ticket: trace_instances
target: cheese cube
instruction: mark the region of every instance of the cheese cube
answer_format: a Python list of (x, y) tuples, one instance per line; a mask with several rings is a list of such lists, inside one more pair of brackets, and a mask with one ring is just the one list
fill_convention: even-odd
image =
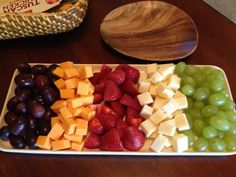
[(60, 117), (58, 116), (54, 117), (51, 117), (51, 127), (53, 127), (56, 123), (60, 123)]
[(148, 64), (147, 67), (146, 71), (148, 76), (149, 77), (150, 77), (157, 71), (158, 67), (156, 63), (152, 63), (154, 64)]
[(173, 144), (173, 140), (172, 139), (174, 138), (170, 137), (167, 136), (168, 141), (167, 142), (165, 145), (166, 148), (168, 148), (172, 146)]
[(88, 82), (81, 80), (78, 82), (77, 93), (77, 94), (82, 95), (88, 95), (88, 94), (90, 90), (90, 86), (89, 82)]
[(165, 64), (159, 65), (160, 69), (159, 67), (159, 71), (164, 77), (165, 78), (169, 75), (174, 73), (175, 67), (175, 65), (171, 63), (172, 64)]
[(88, 107), (84, 107), (86, 108), (82, 108), (80, 116), (85, 119), (89, 121), (90, 120), (95, 116), (96, 112), (96, 111)]
[(60, 67), (63, 69), (67, 69), (72, 68), (74, 67), (74, 63), (70, 61), (65, 61), (67, 62), (60, 63)]
[(52, 106), (51, 107), (51, 108), (54, 112), (58, 112), (61, 108), (67, 106), (67, 105), (66, 101), (62, 100), (57, 100), (59, 101), (54, 102)]
[(142, 81), (147, 80), (147, 73), (144, 71), (140, 71), (139, 82)]
[(73, 117), (73, 116), (67, 107), (64, 107), (59, 110), (59, 111), (63, 118), (69, 118)]
[(174, 94), (174, 92), (169, 88), (165, 86), (164, 85), (163, 83), (159, 83), (158, 85), (157, 83), (157, 88), (156, 89), (157, 93), (160, 97), (167, 98), (171, 98)]
[(64, 76), (64, 70), (62, 68), (58, 67), (52, 72), (52, 73), (57, 76), (61, 78)]
[(140, 81), (139, 84), (138, 91), (139, 93), (143, 93), (148, 92), (150, 87), (151, 83), (150, 81)]
[(40, 148), (50, 150), (51, 148), (50, 138), (47, 136), (38, 136), (37, 140), (35, 144), (37, 146)]
[(66, 134), (70, 135), (75, 133), (76, 128), (77, 124), (75, 120), (72, 118), (64, 118), (63, 121), (63, 127), (65, 131)]
[(152, 115), (153, 109), (153, 108), (147, 105), (144, 105), (140, 113), (140, 116), (146, 119), (150, 118), (148, 117)]
[(180, 84), (181, 80), (176, 74), (173, 74), (173, 76), (172, 74), (168, 80), (168, 82), (167, 86), (172, 89), (174, 90), (178, 90), (180, 88)]
[(147, 138), (150, 139), (156, 139), (159, 134), (158, 135), (157, 129)]
[(67, 149), (71, 147), (70, 141), (68, 140), (56, 140), (58, 141), (54, 141), (50, 144), (52, 144), (52, 150), (56, 150), (54, 151), (59, 150)]
[(82, 151), (82, 150), (84, 146), (84, 141), (80, 142), (72, 142), (71, 145), (71, 149), (74, 150), (78, 151)]
[(178, 110), (185, 109), (188, 107), (187, 97), (179, 91), (176, 91), (176, 92), (173, 97), (173, 100)]
[(80, 97), (78, 98), (76, 98), (67, 100), (67, 104), (70, 109), (72, 108), (76, 108), (84, 105), (84, 99)]
[(64, 73), (65, 78), (70, 79), (68, 78), (77, 77), (79, 76), (79, 73), (76, 68), (68, 68), (70, 69), (66, 69), (65, 68)]
[(175, 117), (176, 124), (179, 131), (189, 130), (190, 128), (186, 115), (183, 113), (179, 113), (181, 114), (177, 114)]
[(75, 135), (87, 135), (88, 127), (88, 121), (83, 119), (77, 119), (76, 121), (77, 125), (75, 133)]
[(174, 135), (176, 131), (176, 124), (174, 119), (170, 119), (172, 120), (168, 120), (164, 122), (160, 123), (158, 130), (158, 133), (169, 136), (174, 136)]
[(69, 135), (65, 133), (63, 134), (65, 135), (63, 135), (65, 139), (70, 140), (68, 141), (82, 142), (83, 138), (83, 136), (81, 135)]
[(88, 80), (89, 86), (89, 93), (88, 94), (90, 95), (94, 93), (95, 89), (95, 88), (92, 83)]
[(81, 96), (80, 98), (82, 99), (83, 105), (87, 106), (85, 105), (91, 105), (93, 103), (94, 97), (93, 95), (89, 95), (85, 96)]
[(147, 92), (137, 95), (138, 100), (141, 106), (144, 106), (142, 105), (153, 103), (153, 99), (149, 92)]
[(54, 140), (58, 140), (62, 135), (64, 132), (64, 130), (61, 124), (59, 123), (55, 123), (48, 134), (48, 137)]
[(159, 82), (163, 81), (164, 79), (164, 77), (160, 72), (156, 71), (151, 77), (150, 79), (152, 83), (157, 84)]
[(150, 119), (147, 119), (141, 123), (140, 126), (141, 128), (144, 132), (147, 138), (155, 131), (157, 127), (155, 125)]
[(169, 103), (168, 101), (165, 105), (164, 104), (162, 108), (167, 115), (169, 116), (177, 110), (177, 108), (173, 100), (171, 99), (170, 98)]
[(65, 84), (67, 89), (73, 89), (77, 88), (79, 80), (78, 78), (73, 78), (65, 80)]
[(151, 84), (149, 88), (149, 92), (151, 95), (151, 96), (155, 97), (157, 94), (157, 85), (155, 84)]
[(178, 111), (174, 112), (173, 117), (177, 116), (179, 114), (183, 113), (183, 110), (176, 110)]
[(79, 78), (81, 79), (85, 79), (89, 78), (93, 76), (93, 71), (91, 66), (80, 66), (78, 69), (79, 74)]
[(70, 111), (73, 117), (80, 117), (82, 109), (85, 107), (81, 106), (79, 107), (73, 108), (69, 108)]
[(75, 94), (75, 90), (73, 89), (61, 89), (59, 90), (60, 92), (60, 96), (63, 100), (64, 99), (74, 98)]
[(162, 109), (162, 107), (169, 101), (167, 99), (163, 98), (157, 96), (155, 99), (154, 104), (153, 102), (153, 106), (152, 106), (154, 111), (161, 109)]
[(156, 125), (157, 125), (161, 122), (167, 118), (167, 114), (162, 110), (160, 109), (158, 110), (153, 114), (150, 116), (150, 120), (152, 120), (152, 122)]
[(158, 153), (162, 151), (163, 150), (165, 146), (168, 141), (168, 138), (160, 134), (154, 141), (150, 147), (152, 150)]
[(173, 149), (177, 152), (183, 152), (188, 150), (188, 139), (186, 135), (182, 134), (177, 134), (179, 135), (175, 135), (173, 138)]
[(59, 89), (65, 88), (66, 84), (65, 86), (65, 82), (64, 79), (61, 78), (59, 79), (54, 82), (55, 86)]

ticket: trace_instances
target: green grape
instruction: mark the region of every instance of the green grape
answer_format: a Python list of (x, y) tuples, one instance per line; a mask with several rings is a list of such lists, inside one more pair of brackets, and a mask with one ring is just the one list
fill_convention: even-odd
[(226, 131), (230, 129), (230, 125), (231, 126), (229, 121), (228, 120), (221, 117), (218, 117), (215, 116), (211, 117), (209, 121), (210, 125), (218, 130), (222, 131)]
[(202, 119), (203, 117), (200, 110), (194, 109), (189, 109), (188, 112), (193, 119)]
[(230, 98), (230, 95), (227, 89), (223, 89), (220, 93), (222, 93), (226, 98)]
[(186, 117), (188, 121), (188, 123), (190, 127), (191, 129), (192, 127), (192, 123), (193, 125), (192, 121), (193, 123), (192, 118), (189, 113), (185, 112)]
[(183, 94), (187, 95), (185, 96), (189, 96), (193, 95), (194, 91), (194, 87), (193, 87), (190, 85), (184, 85), (181, 90)]
[(225, 143), (222, 139), (218, 138), (212, 138), (211, 140), (210, 138), (209, 145), (209, 149), (214, 152), (221, 152), (225, 150), (226, 144)]
[(229, 151), (235, 151), (236, 149), (236, 136), (234, 135), (226, 134), (228, 135), (225, 135), (223, 139), (226, 145), (226, 149)]
[(236, 124), (233, 122), (231, 122), (231, 126), (229, 130), (225, 132), (225, 134), (229, 134), (236, 135)]
[(218, 108), (216, 106), (212, 105), (208, 105), (201, 110), (203, 116), (205, 117), (209, 117), (213, 116), (218, 112)]
[(200, 73), (197, 74), (193, 76), (192, 76), (195, 81), (196, 85), (200, 86), (204, 83), (205, 79), (205, 78), (204, 74)]
[(223, 111), (218, 111), (215, 116), (225, 118), (223, 119), (227, 119), (227, 116), (225, 112)]
[(175, 69), (175, 73), (179, 76), (181, 76), (183, 74), (186, 67), (186, 64), (184, 62), (180, 62), (176, 65)]
[(212, 81), (210, 86), (212, 91), (215, 92), (219, 92), (223, 90), (224, 86), (224, 82), (220, 80), (216, 79), (218, 80), (214, 80)]
[(193, 108), (201, 110), (205, 105), (204, 102), (200, 101), (195, 101), (193, 104)]
[(217, 138), (223, 138), (225, 133), (222, 131), (218, 131), (217, 134)]
[(188, 107), (188, 108), (192, 108), (193, 106), (193, 100), (189, 97), (187, 97)]
[(193, 130), (195, 134), (199, 136), (202, 135), (202, 132), (205, 127), (206, 126), (204, 121), (200, 119), (196, 119), (193, 123)]
[(190, 85), (194, 87), (195, 87), (196, 84), (194, 80), (194, 79), (190, 76), (187, 75), (183, 77), (181, 81), (181, 85)]
[(201, 137), (195, 141), (193, 147), (194, 150), (198, 152), (202, 152), (207, 150), (208, 146), (208, 142), (206, 138), (202, 137)]
[(211, 83), (215, 80), (216, 80), (216, 75), (215, 77), (214, 73), (210, 73), (212, 74), (207, 75), (207, 81)]
[(213, 73), (213, 69), (210, 67), (205, 67), (203, 68), (203, 72), (205, 75), (209, 75)]
[(217, 130), (214, 128), (209, 126), (204, 128), (202, 133), (205, 138), (213, 138), (217, 136)]
[(210, 94), (210, 90), (209, 89), (204, 87), (199, 87), (201, 88), (198, 88), (195, 92), (193, 96), (195, 100), (200, 101), (207, 99)]
[(223, 94), (219, 93), (215, 93), (211, 95), (210, 95), (208, 99), (208, 102), (211, 104), (209, 105), (221, 106), (225, 104), (226, 100), (226, 99)]
[(186, 130), (186, 131), (181, 132), (188, 137), (188, 146), (191, 147), (192, 147), (195, 141), (195, 137), (194, 133), (190, 130)]
[(232, 100), (228, 99), (226, 99), (225, 105), (224, 103), (221, 107), (221, 110), (227, 111), (234, 110), (235, 106), (235, 104)]
[(226, 115), (228, 120), (234, 122), (236, 121), (236, 112), (234, 111), (226, 111)]
[[(210, 87), (210, 83), (206, 81), (205, 81), (200, 84), (200, 88), (205, 88), (209, 89)], [(210, 92), (209, 91), (209, 93), (210, 93)]]
[(225, 81), (225, 77), (222, 71), (217, 69), (216, 68), (213, 72), (217, 79), (222, 80), (220, 81)]
[(191, 76), (192, 76), (198, 73), (199, 71), (198, 67), (199, 69), (199, 67), (192, 65), (187, 65), (185, 69), (185, 73)]

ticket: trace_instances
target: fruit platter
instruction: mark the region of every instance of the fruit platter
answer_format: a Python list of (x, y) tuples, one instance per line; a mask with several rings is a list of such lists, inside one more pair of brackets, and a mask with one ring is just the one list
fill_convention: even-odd
[(81, 155), (110, 155), (173, 156), (222, 156), (236, 154), (236, 118), (235, 105), (226, 76), (223, 70), (215, 66), (208, 66), (188, 65), (183, 62), (163, 64), (144, 64), (140, 65), (124, 64), (75, 64), (69, 60), (59, 64), (31, 63), (19, 63), (13, 75), (0, 118), (0, 151), (15, 153), (42, 154)]

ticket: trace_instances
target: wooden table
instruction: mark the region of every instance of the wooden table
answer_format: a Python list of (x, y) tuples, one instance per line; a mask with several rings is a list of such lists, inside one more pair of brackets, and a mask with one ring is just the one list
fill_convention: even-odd
[[(108, 177), (112, 176), (121, 177), (131, 176), (160, 177), (178, 176), (183, 177), (202, 177), (206, 176), (213, 177), (233, 177), (236, 173), (236, 156), (222, 157), (128, 157), (124, 156), (120, 157), (114, 156), (63, 156), (41, 155), (25, 155), (4, 153), (0, 152), (0, 177), (48, 177), (52, 175), (56, 177), (75, 176), (104, 176)], [(40, 62), (57, 63), (67, 60), (72, 60), (77, 63), (148, 63), (146, 62), (129, 58), (117, 53), (104, 44), (99, 33), (99, 26), (104, 16), (111, 10), (119, 6), (136, 0), (121, 0), (117, 1), (105, 0), (91, 0), (89, 6), (86, 17), (80, 27), (70, 32), (62, 34), (41, 37), (20, 39), (5, 41), (0, 41), (0, 87), (1, 91), (0, 98), (0, 107), (2, 108), (10, 81), (17, 62)], [(231, 89), (235, 99), (236, 93), (236, 26), (231, 22), (203, 2), (198, 0), (186, 1), (188, 0), (165, 0), (175, 5), (187, 12), (193, 18), (199, 32), (199, 44), (197, 49), (193, 55), (185, 59), (185, 62), (193, 64), (210, 64), (219, 66), (224, 69), (231, 84)]]

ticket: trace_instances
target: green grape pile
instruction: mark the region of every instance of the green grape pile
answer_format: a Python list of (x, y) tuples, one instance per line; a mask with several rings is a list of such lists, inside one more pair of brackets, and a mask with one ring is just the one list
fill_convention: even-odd
[(200, 152), (205, 151), (219, 152), (226, 151), (236, 151), (236, 120), (235, 103), (231, 99), (227, 88), (225, 83), (226, 83), (224, 75), (221, 70), (210, 67), (200, 67), (192, 65), (187, 65), (183, 62), (180, 62), (176, 65), (175, 72), (181, 79), (181, 91), (187, 96), (188, 102), (188, 109), (185, 110), (185, 112), (191, 128), (192, 129), (184, 132), (184, 133), (188, 138), (189, 142), (189, 146), (193, 148), (193, 150)]

